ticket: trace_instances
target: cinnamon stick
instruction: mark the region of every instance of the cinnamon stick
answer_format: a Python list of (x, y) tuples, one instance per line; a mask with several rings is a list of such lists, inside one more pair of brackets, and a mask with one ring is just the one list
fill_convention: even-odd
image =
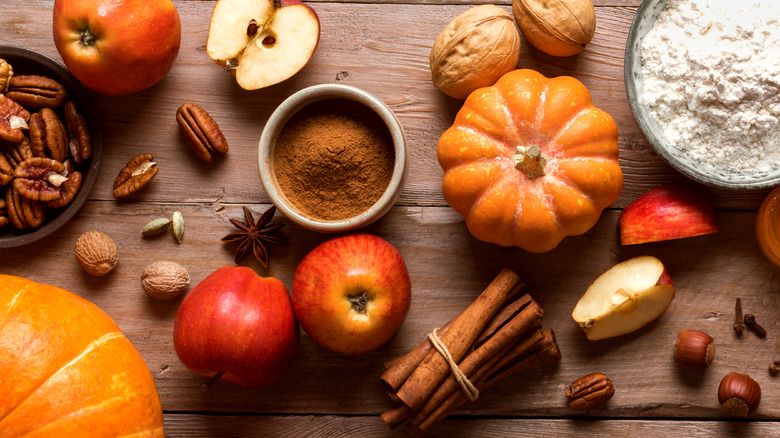
[[(523, 337), (527, 332), (541, 328), (543, 310), (534, 302), (521, 299), (517, 300), (527, 304), (523, 309), (507, 322), (479, 347), (470, 354), (458, 365), (461, 371), (471, 380), (474, 373), (483, 367), (491, 369), (493, 364), (503, 357), (505, 353)], [(412, 423), (416, 424), (424, 419), (445, 400), (449, 397), (452, 392), (460, 390), (460, 386), (454, 375), (450, 375), (436, 390), (412, 419)]]
[[(475, 376), (474, 384), (481, 392), (503, 378), (515, 373), (533, 368), (543, 364), (559, 360), (561, 356), (552, 329), (538, 330), (531, 336), (520, 342), (506, 354), (513, 355), (517, 362), (507, 367), (506, 361), (502, 360), (495, 364), (492, 369), (482, 369), (479, 376)], [(469, 400), (463, 391), (455, 391), (429, 415), (417, 424), (409, 424), (409, 430), (413, 435), (418, 436)], [(535, 352), (529, 354), (530, 350)]]
[[(384, 365), (386, 372), (380, 376), (380, 380), (392, 397), (420, 363), (433, 348), (432, 344), (426, 339), (414, 349), (405, 355), (386, 361)], [(475, 344), (479, 344), (485, 340), (531, 300), (530, 296), (526, 294), (522, 298), (515, 301), (511, 304), (512, 308), (505, 308), (491, 320), (481, 334)], [(511, 298), (524, 287), (525, 283), (518, 279), (518, 283), (514, 286), (506, 298)], [(438, 330), (439, 336), (443, 336), (449, 328), (452, 321), (458, 318), (463, 311)]]
[[(446, 333), (441, 336), (441, 341), (447, 348), (455, 363), (459, 362), (481, 332), (485, 325), (503, 305), (510, 293), (520, 281), (519, 277), (509, 269), (504, 268), (476, 300), (454, 320)], [(452, 372), (449, 363), (438, 351), (432, 350), (425, 357), (408, 378), (396, 394), (400, 400), (414, 412), (419, 411), (430, 396), (448, 376)]]

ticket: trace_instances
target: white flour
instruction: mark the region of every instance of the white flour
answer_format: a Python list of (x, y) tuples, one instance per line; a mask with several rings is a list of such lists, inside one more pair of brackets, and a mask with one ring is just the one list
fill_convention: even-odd
[(664, 128), (666, 137), (677, 147), (696, 159), (714, 167), (733, 171), (764, 170), (780, 167), (780, 0), (669, 0), (668, 5), (643, 41), (642, 52), (645, 98), (653, 114)]

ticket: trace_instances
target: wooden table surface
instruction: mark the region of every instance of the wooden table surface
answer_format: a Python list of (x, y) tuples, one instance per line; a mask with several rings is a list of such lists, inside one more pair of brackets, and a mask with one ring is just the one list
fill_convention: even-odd
[[(519, 67), (535, 69), (548, 76), (573, 75), (591, 90), (595, 104), (616, 118), (620, 134), (620, 162), (626, 179), (622, 193), (593, 229), (581, 236), (566, 238), (558, 248), (541, 255), (479, 242), (468, 233), (461, 216), (446, 205), (440, 190), (442, 172), (434, 156), (438, 137), (452, 122), (462, 102), (447, 97), (431, 84), (428, 55), (439, 32), (453, 17), (480, 1), (413, 0), (310, 1), (321, 20), (321, 39), (316, 53), (304, 69), (282, 84), (254, 92), (243, 90), (205, 54), (205, 44), (214, 1), (175, 1), (182, 20), (182, 45), (175, 65), (164, 80), (150, 89), (121, 98), (91, 94), (100, 113), (104, 147), (99, 177), (90, 197), (78, 215), (50, 238), (18, 248), (0, 250), (0, 271), (63, 287), (92, 301), (112, 316), (143, 356), (154, 377), (165, 414), (165, 429), (169, 436), (407, 436), (404, 429), (389, 431), (378, 415), (392, 405), (378, 381), (383, 361), (411, 350), (433, 328), (446, 322), (472, 301), (503, 266), (517, 271), (545, 312), (544, 325), (555, 330), (563, 357), (559, 363), (509, 378), (437, 426), (429, 436), (603, 436), (709, 436), (716, 435), (765, 436), (780, 433), (780, 381), (766, 370), (769, 363), (779, 358), (780, 305), (777, 269), (761, 255), (754, 234), (755, 210), (769, 190), (735, 191), (702, 187), (716, 207), (721, 230), (714, 235), (622, 248), (616, 224), (621, 209), (643, 192), (661, 183), (686, 180), (656, 154), (637, 126), (628, 105), (623, 78), (623, 54), (627, 34), (640, 0), (596, 0), (597, 30), (592, 43), (580, 55), (564, 59), (547, 56), (524, 42)], [(243, 205), (258, 213), (271, 206), (258, 177), (256, 161), (258, 140), (268, 116), (290, 93), (323, 82), (357, 86), (378, 96), (398, 115), (408, 138), (411, 158), (408, 180), (398, 203), (385, 218), (364, 230), (390, 240), (405, 257), (412, 279), (413, 303), (406, 321), (387, 345), (366, 354), (346, 356), (329, 352), (303, 334), (298, 359), (279, 381), (256, 390), (221, 382), (205, 393), (198, 390), (204, 379), (188, 371), (178, 360), (172, 346), (172, 324), (180, 300), (161, 302), (150, 300), (140, 287), (140, 274), (149, 263), (167, 259), (187, 267), (194, 285), (220, 266), (233, 265), (233, 247), (219, 240), (233, 229), (227, 219), (240, 216)], [(646, 254), (657, 256), (667, 265), (677, 290), (675, 300), (659, 319), (635, 333), (610, 340), (589, 342), (569, 315), (582, 293), (599, 274), (624, 258)], [(60, 60), (51, 36), (52, 1), (3, 0), (0, 15), (0, 44), (30, 48)], [(226, 158), (213, 166), (202, 162), (185, 146), (173, 114), (184, 101), (201, 105), (218, 121), (231, 147)], [(271, 268), (265, 269), (250, 257), (241, 263), (262, 275), (278, 277), (289, 289), (296, 265), (310, 249), (331, 237), (302, 229), (280, 215), (290, 246), (271, 246)], [(746, 421), (727, 421), (717, 402), (717, 387), (728, 371), (747, 372), (763, 386), (762, 406)], [(98, 279), (83, 273), (74, 257), (74, 243), (81, 232), (100, 230), (114, 238), (121, 256), (117, 270)], [(682, 372), (672, 360), (672, 343), (678, 331), (695, 328), (712, 334), (718, 346), (713, 366), (702, 372)], [(605, 406), (583, 413), (568, 409), (563, 389), (576, 378), (598, 370), (612, 378), (617, 392)], [(129, 158), (140, 153), (154, 154), (160, 171), (148, 188), (126, 201), (117, 201), (111, 194), (112, 181)], [(146, 222), (177, 210), (183, 213), (187, 229), (180, 245), (167, 235), (144, 239), (139, 232)], [(762, 340), (749, 331), (738, 338), (731, 327), (736, 296), (762, 322), (769, 335)], [(511, 12), (509, 0), (497, 4)]]

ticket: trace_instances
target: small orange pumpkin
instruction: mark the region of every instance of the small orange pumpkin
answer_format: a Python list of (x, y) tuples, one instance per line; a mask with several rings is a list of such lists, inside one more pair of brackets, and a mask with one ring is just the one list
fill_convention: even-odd
[(28, 436), (75, 437), (111, 437), (118, 436), (151, 437), (164, 436), (162, 410), (152, 377), (141, 356), (109, 316), (96, 306), (82, 298), (57, 287), (36, 283), (20, 277), (0, 275), (0, 437)]
[(440, 137), (437, 149), (438, 160), (444, 171), (443, 194), (449, 205), (464, 216), (469, 230), (477, 239), (505, 246), (518, 246), (530, 252), (541, 253), (555, 248), (564, 237), (582, 234), (596, 224), (604, 208), (616, 200), (622, 188), (623, 178), (618, 161), (618, 134), (615, 122), (608, 114), (596, 108), (586, 87), (576, 79), (565, 76), (549, 79), (532, 70), (522, 69), (506, 73), (495, 85), (472, 91), (457, 115), (453, 125)]

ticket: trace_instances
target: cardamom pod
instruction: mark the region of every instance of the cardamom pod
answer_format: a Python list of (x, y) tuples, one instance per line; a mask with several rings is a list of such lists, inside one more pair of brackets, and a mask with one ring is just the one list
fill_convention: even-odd
[(182, 214), (178, 211), (175, 211), (172, 216), (171, 222), (172, 226), (171, 230), (173, 235), (176, 239), (179, 244), (183, 238), (184, 230), (184, 222)]
[(170, 224), (171, 220), (164, 218), (158, 218), (151, 221), (144, 226), (141, 233), (145, 236), (153, 235), (158, 234), (166, 230)]

